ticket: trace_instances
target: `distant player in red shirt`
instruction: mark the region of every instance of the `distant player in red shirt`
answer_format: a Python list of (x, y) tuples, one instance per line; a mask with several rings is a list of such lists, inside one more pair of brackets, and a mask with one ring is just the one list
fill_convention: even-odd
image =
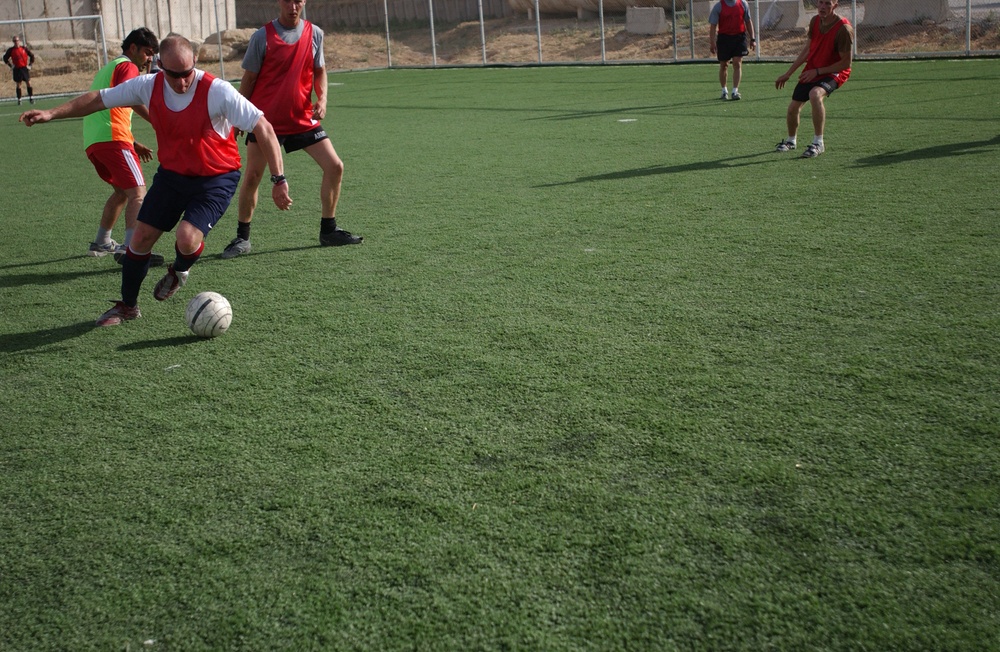
[[(326, 117), (328, 84), (323, 51), (323, 31), (301, 17), (306, 0), (278, 0), (279, 17), (256, 31), (252, 36), (242, 63), (244, 73), (238, 91), (264, 112), (288, 154), (302, 149), (313, 158), (323, 171), (320, 193), (322, 209), (319, 240), (321, 246), (360, 244), (364, 238), (337, 227), (336, 210), (341, 188), (344, 165), (319, 121)], [(237, 235), (222, 253), (222, 258), (228, 259), (250, 252), (250, 227), (257, 200), (257, 192), (263, 176), (265, 162), (252, 134), (247, 134), (247, 158), (243, 182), (239, 192)], [(279, 183), (280, 179), (272, 179), (272, 183)]]
[(26, 85), (30, 103), (34, 104), (33, 91), (30, 81), (30, 67), (34, 62), (35, 58), (32, 52), (26, 47), (22, 46), (20, 36), (13, 36), (13, 47), (9, 48), (3, 56), (3, 62), (13, 70), (13, 79), (16, 85), (17, 102), (20, 106), (22, 99), (21, 85), (23, 81)]
[(727, 90), (728, 72), (728, 62), (733, 61), (733, 87), (732, 100), (741, 100), (739, 86), (742, 74), (742, 58), (754, 49), (756, 42), (754, 28), (750, 15), (749, 6), (746, 0), (720, 0), (713, 8), (709, 17), (710, 28), (709, 33), (710, 52), (716, 55), (720, 63), (719, 78), (722, 89), (720, 99), (725, 100), (730, 98)]
[[(160, 44), (160, 70), (155, 74), (136, 77), (111, 88), (94, 90), (50, 110), (24, 112), (19, 118), (27, 127), (55, 119), (81, 117), (113, 107), (146, 105), (157, 140), (157, 156), (160, 164), (139, 213), (137, 226), (122, 263), (121, 300), (97, 319), (97, 326), (111, 326), (139, 318), (138, 295), (148, 271), (152, 247), (165, 232), (176, 229), (175, 260), (153, 290), (154, 298), (162, 302), (175, 294), (186, 282), (190, 270), (204, 250), (204, 238), (226, 211), (239, 184), (241, 160), (233, 128), (256, 134), (263, 157), (274, 176), (284, 176), (281, 151), (273, 129), (261, 111), (244, 98), (229, 83), (195, 68), (196, 55), (189, 39), (171, 33)], [(286, 181), (273, 186), (272, 199), (279, 210), (287, 210), (292, 204)]]
[(777, 78), (776, 88), (781, 89), (799, 66), (805, 63), (805, 68), (799, 76), (787, 112), (787, 137), (776, 146), (776, 151), (784, 152), (796, 149), (796, 137), (802, 107), (806, 102), (810, 102), (815, 135), (813, 141), (802, 154), (802, 158), (814, 158), (826, 151), (823, 139), (826, 115), (824, 99), (847, 81), (851, 72), (854, 36), (850, 21), (834, 13), (838, 4), (836, 0), (817, 0), (818, 15), (810, 22), (807, 42), (787, 72)]

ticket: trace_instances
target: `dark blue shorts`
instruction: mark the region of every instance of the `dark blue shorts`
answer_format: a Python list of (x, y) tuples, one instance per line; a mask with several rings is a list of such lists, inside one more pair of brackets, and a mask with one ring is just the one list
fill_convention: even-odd
[(159, 167), (147, 192), (137, 219), (161, 231), (171, 231), (182, 218), (207, 235), (226, 211), (237, 189), (241, 173), (237, 171), (209, 177), (191, 177), (178, 174)]
[(793, 91), (792, 100), (799, 102), (808, 102), (811, 89), (817, 86), (824, 88), (828, 97), (840, 86), (833, 76), (825, 76), (808, 83), (798, 83)]

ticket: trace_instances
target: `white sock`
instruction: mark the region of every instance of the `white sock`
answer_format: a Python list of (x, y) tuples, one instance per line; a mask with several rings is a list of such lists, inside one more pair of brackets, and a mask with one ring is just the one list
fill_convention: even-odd
[(95, 239), (95, 244), (106, 244), (110, 241), (110, 237), (113, 230), (99, 227), (96, 234)]
[(131, 229), (126, 229), (125, 232), (124, 241), (125, 242), (121, 243), (127, 247), (130, 243), (132, 239), (135, 229), (133, 228)]
[(816, 135), (818, 136), (814, 136), (813, 143), (814, 144), (820, 146), (824, 145), (823, 140), (823, 136), (821, 135)]
[(738, 91), (738, 87), (734, 87), (733, 89), (733, 93), (737, 93)]
[(726, 87), (724, 85), (722, 88), (722, 92), (728, 94), (728, 91)]
[(796, 136), (788, 136), (790, 137), (786, 137), (786, 142), (793, 144), (793, 145), (796, 144)]

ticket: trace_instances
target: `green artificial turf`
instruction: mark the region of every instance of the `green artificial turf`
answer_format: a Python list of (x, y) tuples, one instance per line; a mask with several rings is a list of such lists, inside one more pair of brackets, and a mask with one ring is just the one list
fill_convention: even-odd
[[(0, 229), (0, 650), (979, 650), (1000, 647), (1000, 300), (997, 169), (1000, 165), (1000, 60), (858, 62), (852, 79), (828, 100), (827, 152), (813, 161), (795, 158), (812, 137), (806, 108), (797, 153), (775, 154), (791, 90), (772, 87), (787, 64), (746, 65), (741, 102), (718, 102), (715, 65), (409, 70), (332, 74), (327, 130), (347, 166), (338, 223), (366, 238), (362, 247), (318, 248), (319, 168), (302, 152), (285, 158), (294, 207), (282, 214), (262, 192), (249, 255), (225, 262), (217, 256), (235, 233), (235, 204), (212, 233), (186, 287), (164, 304), (149, 295), (162, 270), (152, 269), (140, 297), (141, 320), (97, 330), (92, 322), (119, 294), (120, 268), (109, 258), (84, 257), (108, 192), (81, 152), (79, 120), (23, 128), (12, 105), (0, 106), (1, 177), (6, 191)], [(211, 341), (190, 336), (182, 318), (186, 301), (203, 289), (228, 296), (236, 315), (229, 333)], [(173, 237), (168, 233), (155, 249), (172, 259)], [(139, 140), (154, 143), (149, 125), (136, 121)]]

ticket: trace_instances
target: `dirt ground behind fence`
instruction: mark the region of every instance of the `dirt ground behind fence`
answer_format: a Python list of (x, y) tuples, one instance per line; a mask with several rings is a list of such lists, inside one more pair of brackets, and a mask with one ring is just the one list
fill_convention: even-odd
[[(391, 57), (393, 66), (431, 66), (435, 50), (438, 65), (482, 65), (482, 48), (479, 22), (468, 22), (436, 28), (434, 50), (427, 25), (392, 29)], [(32, 69), (33, 90), (39, 95), (81, 92), (88, 89), (97, 68), (98, 55), (93, 45), (53, 44), (42, 47), (35, 46), (36, 62)], [(909, 53), (960, 52), (965, 50), (964, 32), (936, 24), (903, 24), (879, 30), (877, 39), (862, 28), (857, 35), (860, 53), (904, 56)], [(543, 63), (601, 62), (600, 27), (596, 20), (546, 18), (541, 22)], [(535, 23), (523, 17), (514, 17), (485, 21), (487, 63), (492, 64), (532, 64), (538, 62), (538, 43)], [(363, 33), (329, 30), (324, 44), (328, 71), (387, 67), (385, 32), (376, 30)], [(626, 32), (624, 15), (605, 18), (605, 56), (608, 61), (674, 61), (675, 44), (669, 34), (643, 35)], [(238, 29), (225, 31), (222, 36), (225, 77), (236, 80), (241, 76), (240, 62), (253, 29)], [(762, 56), (792, 58), (804, 44), (803, 30), (770, 31), (762, 36)], [(995, 24), (973, 25), (972, 48), (973, 52), (1000, 52), (1000, 28)], [(207, 38), (199, 56), (200, 66), (216, 74), (219, 63), (218, 36)], [(695, 59), (709, 58), (707, 29), (695, 28)], [(10, 69), (0, 66), (0, 98), (12, 98), (15, 92)], [(676, 57), (681, 60), (692, 59), (688, 31), (679, 29)]]

